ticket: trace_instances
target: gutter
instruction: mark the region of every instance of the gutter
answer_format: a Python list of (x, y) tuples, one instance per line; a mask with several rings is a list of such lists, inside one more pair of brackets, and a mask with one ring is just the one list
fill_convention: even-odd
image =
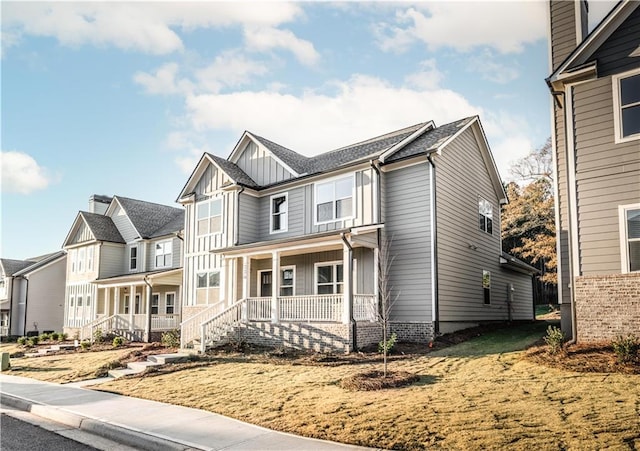
[(20, 276), (21, 279), (26, 280), (25, 299), (25, 308), (24, 312), (23, 329), (23, 336), (26, 336), (27, 330), (26, 326), (27, 322), (28, 300), (29, 283), (29, 279), (23, 276)]
[(239, 244), (239, 233), (240, 211), (240, 196), (245, 189), (244, 185), (239, 185), (241, 190), (237, 191), (236, 198), (237, 199), (236, 204), (236, 215), (234, 227), (234, 236), (235, 234), (234, 246), (240, 245)]
[(378, 165), (380, 160), (370, 160), (370, 164), (372, 168), (376, 173), (377, 177), (376, 192), (376, 198), (377, 202), (376, 211), (377, 216), (374, 222), (379, 223), (381, 222), (382, 213), (381, 206), (381, 172)]
[(353, 315), (353, 248), (346, 237), (346, 235), (343, 231), (340, 235), (343, 242), (349, 249), (349, 268), (347, 275), (349, 279), (349, 293), (343, 293), (347, 296), (349, 304), (349, 317), (351, 326), (352, 338), (351, 347), (350, 351), (353, 352), (357, 351), (357, 326), (354, 320)]
[(432, 282), (433, 286), (432, 291), (432, 303), (434, 331), (434, 337), (439, 334), (439, 296), (438, 281), (437, 230), (437, 219), (436, 184), (436, 167), (431, 155), (428, 153), (427, 158), (431, 166), (431, 190), (432, 236), (431, 244), (432, 248)]

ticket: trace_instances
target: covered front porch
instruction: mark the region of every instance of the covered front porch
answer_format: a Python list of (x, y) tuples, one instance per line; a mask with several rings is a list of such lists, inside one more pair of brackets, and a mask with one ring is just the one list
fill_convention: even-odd
[(152, 333), (179, 329), (181, 320), (180, 309), (181, 302), (182, 268), (170, 270), (131, 274), (114, 277), (99, 279), (94, 282), (98, 292), (96, 308), (96, 319), (81, 328), (81, 339), (91, 339), (97, 329), (105, 333), (114, 333), (136, 341), (152, 341)]

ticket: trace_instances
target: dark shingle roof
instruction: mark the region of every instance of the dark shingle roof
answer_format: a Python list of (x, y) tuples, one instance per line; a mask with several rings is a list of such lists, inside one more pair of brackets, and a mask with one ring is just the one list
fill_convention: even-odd
[(235, 164), (225, 159), (221, 158), (209, 153), (208, 156), (216, 162), (224, 172), (236, 182), (245, 186), (253, 188), (257, 188), (258, 186), (242, 169)]
[(309, 172), (309, 171), (312, 166), (311, 159), (294, 151), (255, 134), (251, 133), (252, 136), (268, 149), (278, 158), (288, 166), (299, 174), (301, 175)]
[(17, 276), (27, 274), (60, 258), (66, 255), (65, 251), (62, 250), (39, 257), (35, 257), (33, 261), (29, 262), (32, 264), (19, 271), (13, 274)]
[(1, 258), (0, 261), (1, 261), (5, 276), (11, 276), (16, 273), (36, 263), (35, 261), (27, 260), (18, 260)]
[(184, 210), (179, 208), (118, 196), (114, 196), (120, 204), (136, 229), (140, 234), (143, 239), (157, 237), (181, 231), (184, 227)]
[(99, 214), (82, 211), (78, 214), (80, 214), (93, 234), (96, 240), (118, 243), (125, 243), (125, 241), (110, 217)]

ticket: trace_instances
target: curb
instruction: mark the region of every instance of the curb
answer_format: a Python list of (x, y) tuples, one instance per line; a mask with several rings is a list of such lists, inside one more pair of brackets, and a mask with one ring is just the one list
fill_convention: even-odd
[(0, 393), (0, 399), (3, 404), (16, 409), (29, 412), (40, 417), (48, 419), (113, 441), (128, 446), (147, 451), (165, 450), (180, 451), (186, 451), (198, 449), (188, 445), (109, 423), (68, 412), (58, 408), (49, 406), (11, 395)]

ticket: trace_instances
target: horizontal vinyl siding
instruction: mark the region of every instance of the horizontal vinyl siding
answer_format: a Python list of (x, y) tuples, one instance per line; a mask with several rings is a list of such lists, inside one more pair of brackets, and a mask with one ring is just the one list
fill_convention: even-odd
[(272, 195), (265, 195), (259, 199), (259, 206), (258, 211), (259, 219), (258, 224), (259, 236), (259, 240), (263, 240), (278, 239), (304, 235), (304, 223), (305, 217), (308, 217), (310, 213), (306, 211), (309, 207), (305, 202), (305, 192), (306, 186), (281, 191), (273, 195), (288, 194), (288, 211), (287, 232), (270, 233), (270, 219), (271, 209), (270, 202)]
[(391, 316), (394, 321), (432, 321), (431, 278), (430, 182), (428, 162), (408, 167), (385, 173), (385, 198), (386, 211), (384, 235), (391, 242), (389, 257), (394, 259), (390, 268), (389, 283), (392, 301), (396, 299)]
[(103, 244), (99, 249), (99, 278), (111, 277), (113, 276), (120, 275), (126, 272), (123, 266), (123, 261), (128, 261), (128, 253), (125, 258), (125, 245), (117, 246)]
[(259, 209), (260, 200), (253, 196), (242, 193), (239, 196), (239, 211), (240, 221), (238, 226), (239, 228), (239, 235), (238, 242), (241, 244), (258, 241), (259, 237), (258, 224), (260, 220)]
[(129, 242), (139, 238), (138, 233), (133, 226), (130, 220), (123, 209), (118, 205), (111, 216), (113, 222), (123, 238), (125, 242)]
[[(495, 191), (473, 131), (470, 127), (452, 143), (435, 156), (437, 205), (439, 320), (445, 322), (508, 320), (507, 283), (519, 284), (517, 312), (526, 317), (526, 311), (532, 312), (531, 290), (526, 288), (527, 278), (530, 285), (531, 279), (525, 277), (524, 282), (518, 273), (504, 270), (499, 264), (500, 248), (500, 211), (498, 195)], [(480, 196), (493, 205), (493, 235), (478, 229), (478, 200)], [(483, 269), (491, 272), (491, 305), (484, 305), (482, 282)]]
[(614, 140), (613, 111), (613, 97), (611, 77), (604, 77), (574, 87), (574, 113), (576, 172), (581, 275), (592, 275), (616, 273), (621, 272), (620, 242), (618, 206), (640, 202), (640, 147), (637, 141), (615, 144)]
[(568, 208), (569, 203), (568, 188), (567, 158), (566, 147), (564, 109), (559, 108), (554, 101), (554, 128), (556, 147), (556, 162), (555, 173), (558, 192), (557, 207), (559, 211), (559, 224), (556, 224), (557, 230), (556, 238), (559, 245), (558, 268), (559, 281), (562, 285), (559, 303), (571, 303), (571, 297), (570, 289), (571, 279), (570, 273), (569, 230), (570, 226)]

